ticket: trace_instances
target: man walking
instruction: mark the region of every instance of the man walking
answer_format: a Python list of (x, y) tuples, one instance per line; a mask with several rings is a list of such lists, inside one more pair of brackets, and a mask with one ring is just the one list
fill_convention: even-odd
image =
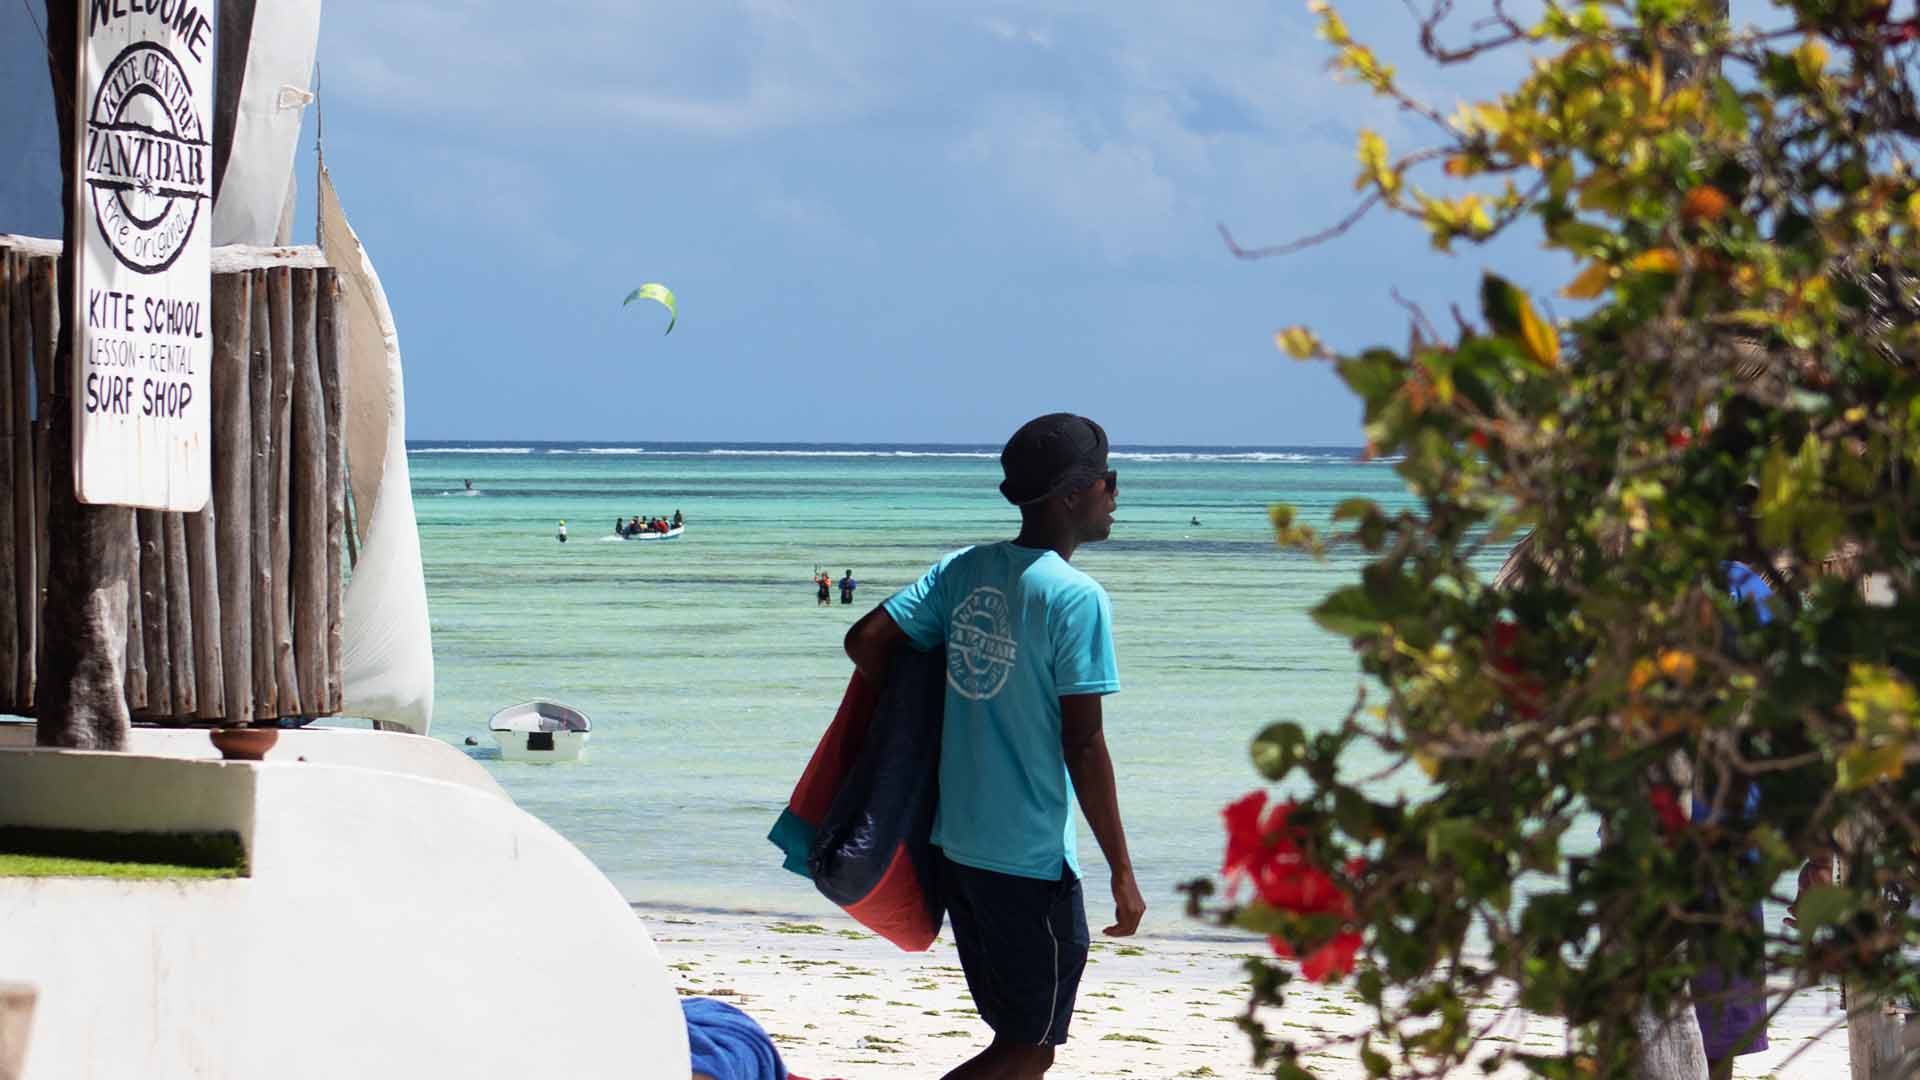
[(924, 648), (946, 642), (948, 669), (937, 808), (931, 840), (940, 849), (938, 886), (977, 1010), (995, 1033), (988, 1048), (947, 1074), (947, 1080), (1025, 1080), (1045, 1074), (1066, 1034), (1090, 944), (1069, 802), (1076, 797), (1109, 865), (1116, 920), (1103, 932), (1116, 938), (1134, 933), (1144, 913), (1119, 813), (1114, 775), (1102, 729), (1102, 696), (1119, 689), (1108, 595), (1097, 582), (1068, 563), (1078, 546), (1107, 539), (1117, 500), (1117, 473), (1108, 468), (1108, 439), (1102, 427), (1085, 417), (1062, 413), (1039, 417), (1020, 428), (1003, 448), (1001, 493), (1021, 511), (1021, 529), (1012, 541), (969, 548), (948, 555), (918, 580), (860, 619), (846, 634), (845, 649), (866, 679), (883, 682), (890, 653), (903, 637)]

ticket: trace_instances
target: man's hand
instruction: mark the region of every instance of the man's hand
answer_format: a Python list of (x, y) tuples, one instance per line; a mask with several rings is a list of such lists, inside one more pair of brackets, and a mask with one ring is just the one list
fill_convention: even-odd
[(1136, 930), (1146, 910), (1146, 906), (1131, 870), (1114, 870), (1111, 879), (1111, 888), (1115, 906), (1116, 923), (1102, 931), (1106, 936), (1115, 937), (1131, 936)]

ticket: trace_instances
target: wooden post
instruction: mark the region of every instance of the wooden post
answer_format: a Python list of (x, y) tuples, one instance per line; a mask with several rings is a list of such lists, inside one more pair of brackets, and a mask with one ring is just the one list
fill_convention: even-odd
[(130, 713), (134, 718), (144, 718), (148, 712), (148, 675), (146, 661), (143, 593), (141, 583), (137, 515), (129, 515), (130, 548), (137, 556), (129, 560), (129, 596), (126, 641), (126, 671), (123, 684)]
[(194, 620), (191, 582), (189, 576), (184, 514), (177, 512), (160, 514), (164, 531), (164, 548), (166, 563), (166, 609), (169, 622), (170, 668), (172, 695), (172, 721), (185, 722), (197, 712), (197, 681), (195, 673)]
[(290, 489), (291, 459), (299, 450), (291, 442), (293, 367), (292, 272), (282, 266), (269, 269), (272, 371), (272, 515), (268, 522), (271, 539), (273, 572), (280, 577), (271, 598), (273, 613), (274, 667), (278, 698), (278, 717), (298, 716), (301, 711), (298, 676), (294, 663), (291, 601), (293, 592), (290, 517), (292, 506)]
[(36, 539), (38, 586), (34, 597), (36, 632), (47, 586), (50, 559), (48, 520), (50, 475), (48, 443), (53, 390), (52, 361), (57, 345), (56, 337), (61, 320), (55, 309), (55, 269), (52, 259), (42, 259), (31, 263), (31, 300), (33, 319), (34, 364), (36, 391), (36, 418), (35, 443), (37, 534)]
[(252, 529), (251, 647), (256, 721), (278, 717), (274, 660), (272, 598), (274, 586), (271, 537), (272, 505), (272, 381), (271, 322), (267, 271), (255, 270), (250, 273), (251, 321), (249, 336), (249, 390), (251, 434), (250, 495)]
[[(0, 700), (11, 712), (21, 708), (16, 688), (20, 661), (19, 646), (24, 635), (16, 614), (16, 581), (12, 555), (21, 545), (16, 543), (13, 505), (24, 493), (16, 488), (0, 506), (0, 552), (8, 553), (5, 566), (0, 566)], [(0, 342), (0, 476), (12, 480), (14, 443), (11, 427), (15, 394), (13, 353), (16, 341), (25, 341), (25, 335), (14, 331), (16, 323), (30, 325), (30, 314), (23, 310), (17, 318), (12, 312), (13, 280), (19, 261), (11, 250), (0, 251), (0, 336), (6, 339)], [(16, 391), (23, 395), (27, 388), (22, 384)]]
[(171, 661), (174, 654), (170, 644), (171, 623), (167, 613), (168, 589), (163, 513), (141, 509), (136, 515), (140, 570), (138, 575), (147, 675), (147, 715), (164, 719), (175, 715), (172, 693)]
[[(74, 329), (63, 315), (52, 360), (47, 455), (49, 471), (48, 530), (60, 543), (47, 548), (50, 564), (40, 637), (36, 741), (41, 745), (78, 749), (124, 750), (128, 735), (128, 712), (123, 689), (130, 530), (127, 507), (81, 505), (75, 497), (71, 370), (75, 346)], [(57, 310), (72, 311), (76, 294), (74, 246), (79, 243), (83, 221), (71, 172), (77, 140), (74, 107), (81, 4), (47, 4), (46, 44), (60, 143), (63, 203), (63, 231), (69, 255), (60, 264)]]
[(327, 525), (327, 471), (325, 453), (325, 406), (322, 396), (316, 334), (316, 271), (302, 268), (292, 273), (293, 349), (293, 395), (289, 450), (290, 466), (291, 594), (295, 667), (305, 714), (325, 712), (325, 639), (328, 619), (326, 549)]
[(343, 392), (345, 320), (339, 308), (340, 288), (337, 272), (330, 268), (319, 270), (316, 318), (316, 334), (325, 423), (326, 501), (328, 515), (325, 554), (327, 570), (327, 612), (325, 658), (326, 681), (325, 710), (332, 715), (343, 709), (342, 656), (343, 541), (346, 535)]
[(186, 555), (193, 627), (193, 670), (195, 682), (196, 716), (203, 720), (220, 720), (225, 716), (222, 621), (215, 536), (218, 523), (217, 502), (210, 497), (204, 511), (180, 515), (185, 525)]
[(14, 470), (10, 481), (14, 489), (15, 586), (19, 652), (16, 700), (21, 708), (31, 708), (35, 692), (35, 666), (37, 662), (39, 529), (38, 488), (35, 460), (33, 363), (32, 290), (32, 262), (23, 252), (12, 255), (11, 285), (13, 318), (12, 337), (13, 402), (12, 419)]
[(222, 508), (216, 526), (216, 555), (219, 574), (224, 720), (228, 725), (247, 725), (254, 720), (252, 628), (252, 421), (248, 360), (252, 297), (250, 274), (239, 272), (215, 276), (212, 297), (215, 344), (212, 374), (213, 501)]

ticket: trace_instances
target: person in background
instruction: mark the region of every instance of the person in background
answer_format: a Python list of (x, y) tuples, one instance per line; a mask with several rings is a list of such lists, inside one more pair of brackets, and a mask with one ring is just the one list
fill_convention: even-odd
[(857, 584), (849, 567), (838, 583), (841, 595), (841, 604), (846, 605), (851, 605)]
[(830, 574), (823, 570), (818, 570), (813, 580), (817, 588), (817, 605), (830, 605), (832, 581)]
[(684, 522), (681, 511), (677, 509), (673, 513), (671, 525), (675, 528), (679, 528), (683, 526)]
[(568, 538), (566, 524), (564, 520), (560, 520), (558, 526), (557, 539), (559, 543), (565, 544)]
[(1103, 428), (1084, 417), (1061, 413), (1039, 417), (1018, 430), (1003, 449), (1001, 494), (1021, 510), (1021, 527), (1014, 540), (955, 551), (852, 626), (844, 648), (864, 678), (883, 685), (894, 648), (904, 640), (924, 649), (945, 642), (948, 668), (933, 844), (938, 850), (937, 889), (951, 919), (958, 952), (978, 1013), (994, 1032), (990, 1046), (946, 1075), (948, 1080), (1041, 1077), (1065, 1039), (1090, 945), (1069, 803), (1076, 799), (1110, 867), (1115, 916), (1106, 936), (1133, 935), (1145, 913), (1120, 815), (1113, 769), (1102, 729), (1102, 697), (1119, 689), (1109, 597), (1100, 584), (1068, 562), (1079, 546), (1108, 539), (1117, 502), (1117, 473), (1107, 467), (1108, 441)]

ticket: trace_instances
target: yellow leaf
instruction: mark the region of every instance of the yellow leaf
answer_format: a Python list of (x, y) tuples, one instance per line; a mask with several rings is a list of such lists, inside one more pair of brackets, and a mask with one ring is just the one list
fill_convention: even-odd
[(1556, 367), (1560, 358), (1560, 346), (1557, 332), (1546, 320), (1539, 316), (1532, 306), (1523, 297), (1519, 306), (1522, 334), (1527, 352), (1542, 366), (1550, 368)]
[(1689, 191), (1682, 205), (1682, 215), (1690, 220), (1714, 221), (1726, 213), (1730, 204), (1726, 196), (1712, 185), (1701, 185)]
[(1471, 175), (1473, 168), (1472, 160), (1464, 155), (1457, 155), (1447, 159), (1442, 167), (1445, 174), (1452, 177), (1461, 178)]
[(1383, 139), (1373, 130), (1362, 130), (1358, 139), (1357, 155), (1362, 167), (1362, 172), (1355, 182), (1356, 191), (1370, 183), (1377, 186), (1383, 194), (1391, 195), (1398, 187), (1399, 178), (1396, 172), (1390, 168), (1388, 161), (1388, 151)]
[(1613, 272), (1610, 266), (1602, 262), (1593, 262), (1561, 290), (1561, 295), (1566, 298), (1584, 300), (1596, 298), (1605, 290), (1611, 281)]
[(1793, 57), (1800, 74), (1808, 83), (1817, 82), (1828, 60), (1828, 52), (1816, 37), (1809, 35), (1794, 52)]
[(1276, 346), (1293, 358), (1299, 360), (1310, 359), (1322, 353), (1323, 347), (1320, 341), (1310, 330), (1303, 326), (1295, 325), (1277, 332), (1274, 337)]
[(1634, 271), (1676, 273), (1680, 270), (1680, 260), (1678, 254), (1670, 249), (1659, 249), (1645, 252), (1629, 261), (1628, 267)]
[(1629, 676), (1628, 686), (1631, 693), (1638, 694), (1655, 676), (1658, 670), (1654, 662), (1647, 658), (1643, 657), (1635, 661)]
[(1682, 650), (1666, 650), (1659, 656), (1658, 667), (1662, 674), (1682, 685), (1690, 684), (1696, 672), (1696, 661), (1692, 653)]

